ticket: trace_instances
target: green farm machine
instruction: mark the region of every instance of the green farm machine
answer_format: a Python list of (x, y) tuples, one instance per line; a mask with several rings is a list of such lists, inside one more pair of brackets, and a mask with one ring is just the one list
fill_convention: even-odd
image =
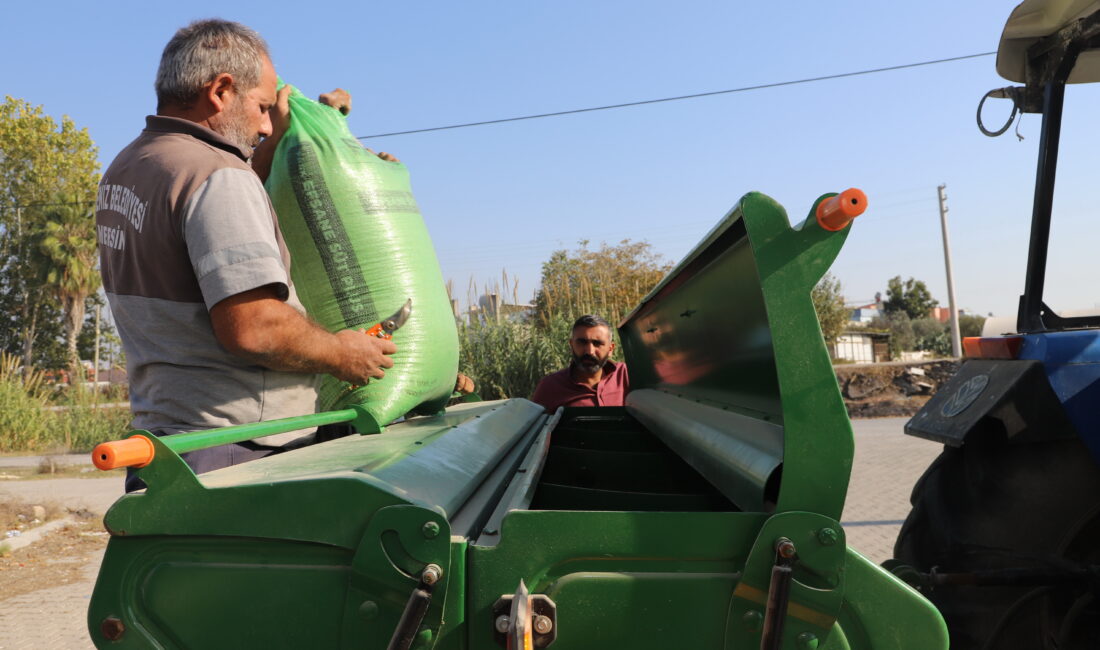
[(140, 431), (103, 452), (121, 464), (145, 464), (137, 472), (149, 488), (121, 498), (105, 516), (111, 538), (88, 614), (90, 634), (99, 648), (421, 648), (489, 650), (493, 648), (788, 649), (946, 648), (947, 633), (938, 611), (914, 589), (848, 547), (840, 520), (852, 463), (854, 438), (809, 294), (839, 251), (866, 198), (857, 189), (819, 198), (809, 218), (792, 228), (782, 207), (764, 195), (750, 192), (618, 327), (633, 387), (624, 407), (566, 408), (550, 414), (525, 398), (463, 404), (436, 415), (408, 418), (379, 432), (345, 437), (197, 476), (177, 456), (184, 451), (327, 423), (349, 422), (363, 433), (375, 430), (357, 407), (302, 418), (157, 438)]
[[(119, 498), (104, 518), (110, 539), (87, 617), (92, 640), (101, 649), (330, 648), (476, 650), (509, 649), (937, 650), (952, 647), (1062, 650), (1100, 647), (1096, 593), (1100, 527), (1100, 436), (1095, 406), (1100, 398), (1100, 318), (1060, 316), (1041, 299), (1065, 84), (1100, 80), (1100, 2), (1028, 0), (1012, 12), (998, 58), (998, 71), (1024, 86), (990, 92), (1044, 118), (1027, 278), (1015, 335), (967, 342), (971, 359), (907, 426), (907, 432), (945, 444), (945, 451), (914, 489), (914, 506), (886, 571), (848, 547), (840, 520), (853, 460), (853, 436), (809, 294), (838, 253), (866, 199), (858, 189), (820, 197), (807, 219), (792, 227), (782, 206), (758, 192), (747, 194), (618, 327), (633, 388), (624, 407), (566, 408), (550, 414), (526, 399), (466, 403), (391, 424), (383, 431), (361, 405), (292, 419), (156, 438), (144, 430), (96, 449), (99, 464), (134, 467), (148, 489)], [(355, 427), (357, 434), (196, 476), (179, 456), (187, 451), (339, 422)]]

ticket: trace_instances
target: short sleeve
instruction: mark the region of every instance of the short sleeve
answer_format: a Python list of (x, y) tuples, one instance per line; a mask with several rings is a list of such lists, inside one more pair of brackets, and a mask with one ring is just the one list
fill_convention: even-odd
[(281, 258), (269, 200), (257, 176), (250, 170), (224, 168), (215, 172), (192, 194), (184, 208), (183, 232), (192, 266), (208, 309), (228, 297), (263, 286), (275, 284), (282, 300), (289, 295), (287, 271)]

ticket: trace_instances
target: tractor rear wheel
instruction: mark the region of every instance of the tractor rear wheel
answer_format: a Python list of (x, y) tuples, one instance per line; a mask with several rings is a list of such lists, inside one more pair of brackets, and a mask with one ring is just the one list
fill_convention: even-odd
[[(946, 447), (916, 484), (911, 496), (912, 508), (894, 548), (895, 559), (922, 572), (959, 573), (1014, 568), (1060, 572), (1100, 563), (1100, 470), (1081, 440), (1075, 439), (1009, 445), (997, 431), (973, 431), (961, 448)], [(941, 610), (948, 625), (953, 650), (991, 648), (1015, 650), (1100, 648), (1100, 601), (1091, 598), (1097, 583), (1077, 580), (1067, 584), (1002, 586), (941, 586), (924, 590), (927, 597)]]

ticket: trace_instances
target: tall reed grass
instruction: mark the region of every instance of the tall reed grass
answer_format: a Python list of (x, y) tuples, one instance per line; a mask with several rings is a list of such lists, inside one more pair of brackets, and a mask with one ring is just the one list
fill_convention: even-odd
[(20, 451), (37, 449), (45, 445), (50, 437), (46, 407), (48, 402), (43, 373), (39, 371), (23, 372), (16, 356), (0, 352), (0, 452)]
[(52, 391), (45, 383), (43, 372), (36, 370), (23, 372), (18, 357), (0, 352), (0, 453), (31, 452), (35, 453), (80, 452), (90, 451), (99, 442), (120, 438), (128, 430), (131, 417), (128, 407), (113, 406), (126, 398), (121, 392), (98, 395), (82, 387), (71, 387), (63, 392)]
[(128, 432), (132, 416), (127, 404), (121, 407), (117, 406), (120, 401), (125, 402), (124, 394), (110, 393), (97, 395), (91, 391), (78, 387), (68, 391), (55, 402), (58, 407), (50, 412), (55, 445), (68, 451), (77, 452), (89, 451), (101, 442), (118, 439)]
[(534, 323), (504, 319), (459, 326), (460, 350), (460, 370), (475, 380), (477, 393), (484, 399), (499, 399), (515, 397), (530, 397), (542, 376), (566, 366), (570, 358), (568, 343), (570, 323), (558, 318), (547, 328), (536, 327)]

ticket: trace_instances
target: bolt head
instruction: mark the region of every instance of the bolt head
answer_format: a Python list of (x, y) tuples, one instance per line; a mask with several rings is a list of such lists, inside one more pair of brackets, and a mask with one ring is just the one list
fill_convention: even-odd
[(497, 617), (494, 623), (495, 628), (498, 633), (502, 634), (506, 634), (508, 630), (510, 623), (510, 618), (506, 615), (502, 615)]
[(752, 632), (757, 632), (762, 628), (763, 617), (762, 613), (756, 610), (749, 610), (742, 617), (743, 623), (748, 630)]
[(422, 533), (425, 538), (430, 539), (437, 537), (440, 532), (440, 528), (439, 524), (433, 521), (428, 521), (422, 525)]
[(125, 625), (119, 618), (113, 617), (107, 617), (101, 623), (101, 633), (107, 640), (114, 641), (120, 639), (124, 634), (126, 629)]
[(535, 617), (533, 626), (536, 633), (543, 635), (548, 634), (553, 630), (553, 621), (548, 617), (544, 615), (539, 615)]
[(817, 534), (818, 541), (825, 546), (834, 546), (839, 540), (839, 534), (834, 528), (826, 527), (819, 530)]
[(429, 564), (423, 571), (421, 578), (425, 584), (432, 585), (439, 581), (442, 578), (443, 572), (442, 568), (435, 564)]
[(814, 634), (807, 632), (802, 632), (797, 638), (797, 645), (800, 650), (816, 650), (819, 646), (819, 639)]
[(793, 542), (786, 538), (780, 538), (776, 544), (776, 551), (781, 557), (788, 558), (793, 558), (797, 553), (796, 548)]
[(368, 600), (368, 601), (363, 602), (359, 608), (359, 615), (365, 620), (371, 620), (377, 617), (379, 612), (379, 608), (376, 602)]

